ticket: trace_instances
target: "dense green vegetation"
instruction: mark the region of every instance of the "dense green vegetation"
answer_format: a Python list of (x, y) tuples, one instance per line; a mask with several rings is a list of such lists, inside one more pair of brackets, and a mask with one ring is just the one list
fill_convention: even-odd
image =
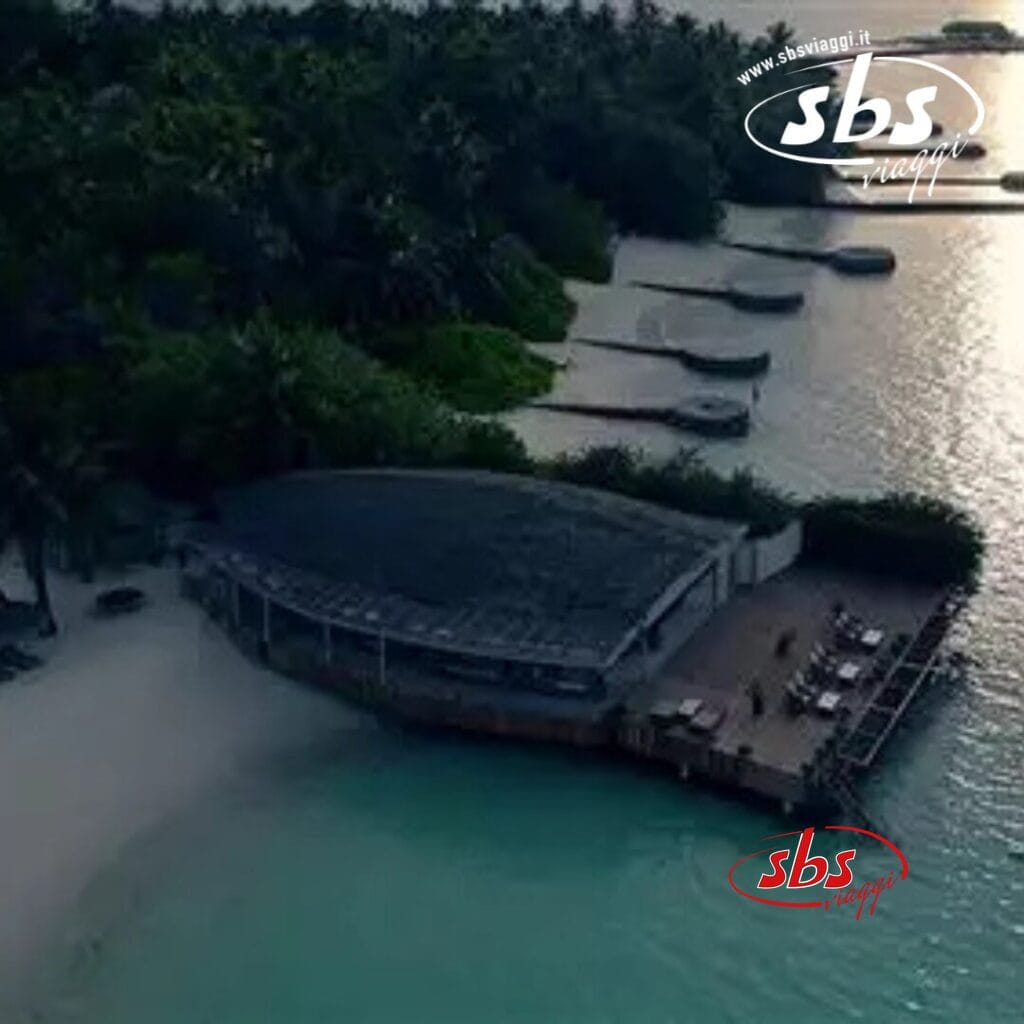
[(61, 13), (50, 0), (9, 0), (0, 12), (4, 59), (0, 77), (0, 316), (10, 328), (4, 349), (9, 363), (94, 349), (109, 330), (112, 309), (141, 329), (195, 329), (269, 309), (285, 321), (301, 319), (364, 338), (383, 325), (460, 317), (507, 326), (531, 340), (559, 340), (572, 312), (558, 275), (607, 276), (611, 229), (693, 237), (715, 228), (721, 196), (798, 198), (821, 188), (815, 168), (774, 160), (750, 146), (742, 132), (742, 114), (763, 87), (739, 87), (733, 73), (789, 37), (779, 26), (769, 39), (747, 43), (721, 25), (702, 26), (687, 16), (666, 17), (644, 0), (622, 21), (606, 6), (588, 12), (576, 3), (556, 12), (532, 2), (498, 10), (470, 2), (412, 10), (323, 0), (298, 13), (259, 7), (232, 13), (168, 8), (148, 17), (100, 0)]
[(331, 332), (310, 328), (282, 328), (267, 321), (256, 321), (243, 329), (149, 337), (124, 343), (142, 350), (129, 355), (121, 395), (111, 411), (131, 429), (123, 456), (128, 471), (158, 488), (171, 480), (184, 481), (183, 496), (203, 495), (216, 486), (300, 467), (362, 464), (413, 465), (470, 465), (520, 469), (526, 460), (518, 440), (497, 425), (457, 414), (403, 375), (391, 373)]
[(751, 537), (775, 533), (796, 515), (804, 521), (804, 563), (831, 566), (933, 585), (974, 585), (984, 551), (983, 533), (971, 516), (940, 499), (916, 495), (896, 494), (864, 499), (829, 497), (803, 503), (782, 493), (745, 471), (726, 478), (713, 473), (692, 452), (667, 463), (653, 463), (625, 447), (596, 448), (534, 467), (537, 472), (571, 482), (603, 488), (691, 514), (707, 515), (749, 524)]
[(812, 562), (829, 564), (927, 583), (968, 585), (974, 582), (979, 571), (984, 550), (984, 540), (980, 528), (968, 514), (939, 499), (911, 494), (892, 494), (876, 499), (826, 498), (811, 503), (803, 510), (805, 530), (805, 557)]
[(539, 468), (553, 478), (588, 486), (599, 487), (686, 513), (734, 520), (748, 524), (753, 537), (774, 533), (785, 526), (799, 509), (795, 503), (746, 471), (723, 477), (713, 472), (691, 451), (667, 463), (654, 463), (625, 447), (597, 447), (576, 455), (561, 457)]
[[(613, 230), (693, 237), (714, 230), (722, 196), (799, 198), (821, 186), (813, 170), (768, 159), (744, 143), (740, 115), (761, 89), (741, 90), (733, 73), (777, 47), (787, 32), (748, 43), (724, 27), (661, 14), (644, 0), (622, 19), (609, 7), (548, 9), (535, 2), (499, 9), (466, 2), (410, 9), (322, 0), (303, 10), (166, 7), (150, 17), (104, 0), (59, 5), (52, 0), (5, 0), (0, 11), (0, 423), (1, 537), (18, 537), (35, 567), (52, 524), (82, 521), (102, 480), (139, 478), (161, 492), (200, 498), (210, 486), (301, 465), (397, 462), (523, 467), (526, 455), (509, 432), (455, 410), (493, 410), (546, 388), (551, 371), (525, 354), (523, 340), (560, 340), (573, 313), (561, 277), (606, 278)], [(393, 344), (395, 336), (415, 339), (421, 350)]]
[(494, 412), (519, 404), (537, 394), (550, 390), (556, 368), (550, 361), (530, 352), (518, 335), (506, 328), (456, 321), (397, 331), (380, 341), (379, 350), (388, 363), (399, 367), (413, 377), (435, 388), (444, 401), (460, 410), (476, 413)]
[(201, 500), (215, 486), (297, 467), (364, 464), (468, 465), (575, 477), (690, 510), (749, 519), (761, 531), (777, 522), (787, 506), (746, 475), (723, 482), (695, 464), (669, 471), (619, 466), (608, 454), (534, 468), (511, 432), (479, 415), (520, 402), (550, 386), (551, 367), (528, 353), (526, 341), (560, 341), (573, 313), (562, 277), (606, 278), (616, 231), (694, 238), (715, 230), (725, 196), (749, 201), (814, 198), (822, 186), (814, 167), (774, 159), (748, 144), (742, 113), (775, 85), (738, 86), (735, 73), (784, 45), (789, 31), (777, 25), (764, 40), (745, 41), (724, 26), (666, 14), (642, 0), (622, 19), (609, 6), (548, 8), (532, 1), (500, 9), (469, 1), (413, 9), (322, 0), (299, 12), (262, 7), (233, 11), (168, 7), (149, 17), (105, 0), (59, 6), (51, 0), (6, 0), (0, 8), (0, 538), (19, 540), (49, 620), (42, 555), (53, 526), (91, 522), (105, 483), (136, 479), (160, 494)]

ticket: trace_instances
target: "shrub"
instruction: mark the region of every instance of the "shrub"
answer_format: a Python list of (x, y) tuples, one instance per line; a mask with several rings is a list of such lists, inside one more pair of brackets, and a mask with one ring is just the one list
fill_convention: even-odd
[(552, 269), (543, 263), (520, 240), (507, 236), (494, 243), (479, 286), (480, 294), (471, 307), (481, 312), (486, 320), (509, 327), (528, 340), (536, 342), (554, 342), (563, 340), (575, 311), (574, 303), (565, 293), (562, 280)]
[(805, 509), (804, 558), (806, 562), (835, 565), (932, 584), (974, 585), (984, 551), (983, 532), (969, 514), (940, 499), (913, 494), (893, 493), (877, 499), (822, 498), (808, 504)]
[(743, 522), (749, 525), (752, 537), (778, 532), (796, 513), (798, 507), (787, 498), (748, 472), (738, 472), (728, 477), (722, 477), (707, 467), (691, 453), (670, 462), (658, 464), (645, 460), (640, 454), (623, 447), (599, 447), (589, 449), (578, 455), (562, 456), (543, 466), (541, 471), (558, 479), (609, 490), (686, 513)]
[(515, 406), (550, 389), (555, 369), (551, 362), (530, 352), (520, 337), (508, 329), (483, 324), (452, 322), (403, 332), (384, 345), (384, 355), (413, 377), (432, 386), (442, 398), (456, 409), (477, 413), (493, 412)]
[(145, 335), (123, 345), (125, 385), (118, 419), (139, 471), (149, 482), (163, 491), (201, 493), (213, 487), (306, 466), (384, 465), (482, 465), (492, 459), (496, 468), (515, 468), (525, 458), (520, 441), (499, 424), (481, 424), (440, 404), (434, 395), (407, 375), (387, 369), (330, 332), (306, 328), (283, 328), (261, 319), (240, 331), (211, 331), (200, 334)]
[(969, 514), (937, 498), (913, 494), (894, 494), (872, 499), (829, 497), (801, 504), (782, 494), (744, 470), (723, 478), (690, 454), (665, 464), (655, 464), (624, 447), (595, 448), (539, 465), (537, 471), (555, 478), (609, 490), (683, 512), (748, 523), (751, 537), (773, 534), (797, 515), (804, 520), (803, 563), (833, 566), (933, 585), (974, 585), (984, 552), (984, 536), (979, 526)]
[(538, 175), (517, 188), (508, 190), (506, 217), (511, 228), (527, 240), (539, 258), (563, 276), (601, 282), (609, 281), (612, 267), (609, 245), (611, 230), (599, 204), (581, 196), (568, 187), (555, 184)]

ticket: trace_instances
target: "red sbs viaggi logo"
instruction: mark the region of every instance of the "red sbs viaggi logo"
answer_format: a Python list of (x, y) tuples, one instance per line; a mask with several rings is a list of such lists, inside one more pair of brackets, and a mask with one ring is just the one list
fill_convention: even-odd
[(855, 908), (855, 919), (860, 920), (865, 909), (873, 916), (881, 895), (908, 876), (908, 862), (901, 850), (889, 840), (875, 832), (851, 826), (828, 825), (821, 830), (830, 833), (852, 833), (874, 840), (892, 855), (894, 862), (888, 872), (861, 879), (855, 874), (854, 867), (858, 850), (850, 846), (827, 854), (811, 853), (816, 831), (814, 827), (766, 837), (770, 840), (788, 840), (743, 856), (729, 869), (728, 880), (734, 891), (745, 898), (763, 904), (790, 909), (823, 909)]

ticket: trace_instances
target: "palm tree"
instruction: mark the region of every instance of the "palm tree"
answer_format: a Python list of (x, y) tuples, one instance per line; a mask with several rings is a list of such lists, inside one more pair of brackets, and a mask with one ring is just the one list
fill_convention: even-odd
[(20, 449), (17, 439), (0, 410), (0, 552), (12, 538), (18, 544), (24, 569), (35, 589), (40, 635), (49, 636), (56, 632), (57, 626), (52, 608), (46, 576), (45, 545), (49, 530), (54, 523), (66, 521), (65, 509), (54, 492), (44, 481), (44, 477), (30, 463)]

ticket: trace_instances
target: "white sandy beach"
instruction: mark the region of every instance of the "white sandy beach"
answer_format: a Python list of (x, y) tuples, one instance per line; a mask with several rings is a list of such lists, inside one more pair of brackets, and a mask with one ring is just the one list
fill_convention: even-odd
[[(149, 568), (128, 577), (152, 598), (148, 607), (136, 614), (102, 621), (89, 615), (91, 600), (102, 585), (85, 586), (58, 575), (51, 580), (61, 635), (36, 649), (47, 654), (47, 665), (0, 686), (0, 1009), (35, 954), (56, 935), (90, 882), (134, 839), (223, 784), (256, 770), (267, 756), (314, 742), (359, 723), (358, 715), (330, 698), (307, 690), (247, 662), (196, 608), (179, 597), (174, 570)], [(0, 579), (9, 596), (28, 596), (15, 567), (4, 566)]]

